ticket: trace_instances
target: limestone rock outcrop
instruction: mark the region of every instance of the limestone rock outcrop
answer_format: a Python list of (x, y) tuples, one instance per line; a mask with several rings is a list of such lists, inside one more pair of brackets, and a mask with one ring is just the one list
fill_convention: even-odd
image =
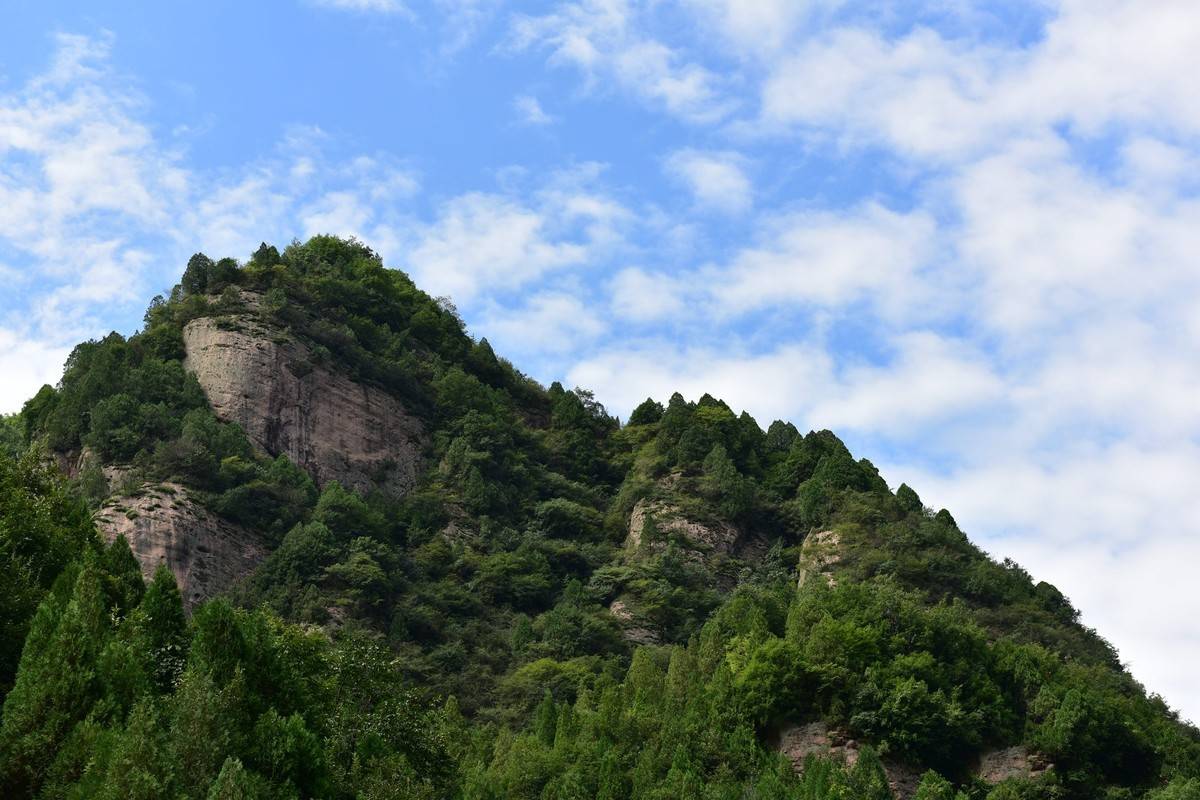
[[(858, 761), (860, 744), (839, 731), (830, 729), (824, 722), (814, 722), (805, 725), (789, 727), (780, 732), (776, 750), (790, 760), (797, 774), (802, 774), (807, 757), (811, 755), (830, 758), (852, 766)], [(915, 795), (921, 779), (921, 772), (907, 764), (885, 760), (883, 764), (889, 786), (897, 800), (909, 800)]]
[(643, 499), (636, 503), (631, 513), (629, 529), (625, 544), (626, 548), (635, 550), (642, 546), (644, 533), (648, 522), (652, 521), (654, 526), (662, 537), (678, 536), (694, 548), (716, 553), (732, 553), (739, 542), (742, 533), (734, 526), (724, 521), (702, 522), (688, 518), (682, 510), (665, 502)]
[(318, 363), (307, 346), (267, 323), (254, 312), (257, 298), (244, 292), (249, 311), (222, 317), (202, 317), (188, 322), (183, 331), (187, 369), (195, 374), (218, 418), (239, 424), (256, 445), (271, 455), (285, 454), (321, 485), (333, 480), (360, 491), (378, 488), (400, 497), (414, 486), (427, 438), (420, 420), (409, 414), (399, 400), (381, 389), (357, 382), (331, 367)]
[(638, 618), (624, 600), (617, 599), (610, 604), (609, 611), (621, 627), (624, 638), (631, 643), (639, 645), (653, 645), (661, 643), (661, 635), (648, 624)]
[(976, 772), (979, 778), (990, 784), (996, 784), (1008, 779), (1017, 778), (1029, 779), (1039, 777), (1053, 767), (1048, 760), (1039, 754), (1033, 753), (1023, 746), (1019, 745), (992, 751), (983, 754)]
[(252, 571), (267, 556), (267, 549), (256, 535), (213, 514), (190, 497), (186, 488), (176, 483), (145, 484), (133, 495), (110, 498), (95, 514), (94, 520), (101, 535), (109, 542), (124, 534), (148, 582), (160, 564), (165, 564), (175, 575), (185, 606), (189, 611), (201, 602), (229, 588)]
[(836, 582), (833, 572), (834, 567), (841, 561), (841, 535), (832, 529), (809, 534), (803, 542), (798, 567), (799, 578), (798, 585), (802, 588), (806, 582), (816, 577), (823, 579), (828, 585), (833, 586)]
[[(858, 760), (860, 747), (859, 742), (819, 721), (801, 725), (790, 726), (779, 732), (775, 749), (790, 760), (798, 775), (802, 772), (808, 755), (831, 758), (852, 767)], [(984, 753), (972, 773), (984, 782), (993, 785), (1012, 778), (1030, 779), (1038, 777), (1053, 767), (1044, 757), (1029, 751), (1026, 747), (1019, 745)], [(911, 765), (885, 760), (883, 764), (890, 788), (898, 800), (907, 800), (916, 794), (922, 773)]]

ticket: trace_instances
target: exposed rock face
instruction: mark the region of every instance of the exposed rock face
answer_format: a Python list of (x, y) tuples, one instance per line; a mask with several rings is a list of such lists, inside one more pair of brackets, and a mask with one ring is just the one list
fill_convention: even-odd
[(836, 531), (828, 530), (813, 533), (806, 537), (801, 548), (798, 586), (802, 588), (808, 580), (818, 576), (831, 586), (836, 583), (832, 569), (841, 561), (841, 537)]
[[(814, 722), (805, 725), (786, 728), (780, 733), (776, 750), (789, 759), (798, 774), (803, 772), (805, 761), (809, 755), (831, 758), (852, 766), (858, 761), (860, 744), (837, 730), (832, 730), (823, 722)], [(1019, 745), (983, 754), (974, 774), (987, 783), (996, 784), (1011, 778), (1037, 778), (1052, 767), (1044, 758)], [(907, 800), (916, 794), (922, 772), (906, 764), (884, 761), (884, 768), (890, 787), (898, 800)]]
[(1026, 747), (1019, 745), (986, 753), (981, 757), (979, 766), (976, 772), (979, 778), (990, 784), (998, 783), (1011, 778), (1037, 778), (1052, 767), (1044, 757), (1029, 751)]
[(206, 317), (193, 320), (184, 327), (185, 366), (196, 375), (217, 417), (241, 425), (253, 443), (272, 455), (285, 454), (321, 484), (334, 480), (363, 492), (376, 487), (400, 497), (415, 484), (426, 435), (421, 422), (409, 414), (398, 400), (382, 390), (356, 382), (339, 372), (314, 363), (310, 349), (266, 324), (251, 312), (227, 317)]
[(647, 522), (652, 519), (660, 534), (665, 537), (678, 536), (698, 549), (719, 553), (731, 553), (738, 543), (741, 535), (737, 528), (725, 522), (703, 523), (686, 518), (681, 510), (665, 502), (642, 499), (634, 507), (631, 514), (629, 530), (625, 543), (626, 548), (635, 550), (640, 547)]
[(187, 610), (230, 587), (254, 569), (268, 555), (265, 546), (255, 535), (216, 516), (188, 497), (186, 489), (177, 483), (146, 484), (136, 495), (111, 498), (96, 512), (95, 521), (100, 534), (109, 542), (124, 534), (146, 577), (150, 579), (160, 563), (165, 563), (175, 575)]
[(622, 632), (626, 640), (639, 645), (659, 644), (661, 640), (660, 634), (637, 619), (635, 615), (625, 602), (619, 599), (613, 601), (609, 607), (609, 611), (622, 627)]
[[(771, 545), (760, 532), (744, 530), (713, 514), (693, 511), (683, 504), (676, 505), (670, 499), (657, 498), (640, 498), (631, 510), (628, 530), (624, 543), (626, 559), (631, 562), (657, 557), (671, 551), (683, 562), (702, 571), (718, 592), (729, 592), (753, 574), (754, 564), (761, 561)], [(651, 605), (653, 601), (641, 595), (641, 589), (627, 586), (625, 594), (610, 606), (610, 610), (622, 627), (627, 640), (639, 644), (660, 644), (674, 635), (651, 620), (642, 611), (643, 604)], [(659, 482), (663, 488), (673, 488), (669, 478)]]
[(53, 452), (52, 457), (54, 462), (66, 477), (73, 480), (79, 478), (84, 470), (94, 465), (99, 467), (103, 474), (105, 480), (110, 487), (118, 487), (128, 481), (137, 481), (129, 476), (134, 471), (127, 465), (104, 464), (96, 453), (90, 448), (86, 446), (79, 451)]
[(781, 732), (778, 750), (790, 760), (798, 773), (802, 772), (805, 760), (810, 754), (829, 757), (844, 761), (851, 765), (857, 761), (858, 753), (857, 742), (841, 735), (837, 732), (831, 732), (824, 722), (814, 722), (801, 726), (790, 727)]
[[(835, 730), (830, 730), (824, 722), (814, 722), (801, 726), (793, 726), (781, 732), (777, 750), (788, 758), (799, 775), (803, 772), (805, 761), (809, 755), (831, 758), (852, 766), (857, 762), (860, 748), (858, 742)], [(889, 786), (897, 800), (908, 800), (915, 795), (920, 782), (921, 772), (906, 764), (885, 761), (883, 765)]]

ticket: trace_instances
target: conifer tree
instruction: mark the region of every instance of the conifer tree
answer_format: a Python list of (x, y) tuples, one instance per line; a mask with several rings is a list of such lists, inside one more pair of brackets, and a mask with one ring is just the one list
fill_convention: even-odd
[(263, 800), (271, 796), (269, 788), (261, 777), (249, 772), (237, 758), (230, 756), (222, 765), (219, 773), (207, 793), (206, 800)]
[(86, 716), (99, 694), (97, 675), (98, 661), (109, 633), (108, 618), (101, 582), (101, 574), (93, 554), (79, 572), (67, 603), (53, 592), (42, 605), (34, 619), (13, 689), (5, 700), (2, 726), (0, 730), (0, 785), (8, 786), (14, 797), (28, 797), (36, 794), (55, 755), (74, 725)]
[(170, 756), (166, 727), (160, 710), (152, 700), (147, 698), (134, 707), (123, 733), (117, 741), (109, 760), (104, 782), (97, 796), (98, 800), (153, 800), (174, 795), (176, 768)]
[(105, 582), (108, 596), (119, 617), (127, 616), (142, 599), (146, 589), (140, 565), (133, 553), (124, 535), (118, 535), (104, 551), (101, 562), (105, 576)]
[(923, 775), (913, 800), (955, 800), (958, 795), (951, 783), (934, 771), (930, 770)]
[(158, 693), (168, 693), (173, 688), (183, 670), (187, 655), (189, 636), (180, 593), (173, 573), (164, 564), (160, 564), (137, 609), (130, 619), (133, 644)]
[(548, 688), (544, 691), (543, 697), (535, 712), (534, 732), (539, 741), (547, 747), (554, 745), (554, 741), (557, 723), (557, 713), (552, 693)]

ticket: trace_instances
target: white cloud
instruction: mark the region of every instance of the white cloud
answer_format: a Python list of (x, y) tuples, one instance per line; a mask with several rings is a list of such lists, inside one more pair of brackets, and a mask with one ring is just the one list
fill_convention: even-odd
[(667, 159), (664, 166), (668, 174), (684, 184), (693, 195), (697, 205), (730, 214), (745, 212), (752, 203), (753, 186), (743, 170), (747, 160), (737, 153), (726, 151), (713, 152), (684, 149), (672, 153)]
[(1038, 118), (1052, 121), (1064, 119), (1087, 131), (1095, 131), (1114, 122), (1143, 124), (1153, 129), (1164, 128), (1193, 135), (1200, 131), (1200, 99), (1194, 89), (1196, 55), (1200, 50), (1200, 16), (1192, 0), (1063, 0), (1056, 18), (1049, 23), (1044, 41), (1035, 50), (1027, 66), (1012, 77), (1003, 91), (1020, 99), (1010, 102)]
[(832, 366), (828, 353), (820, 348), (801, 344), (787, 345), (767, 353), (755, 354), (730, 346), (719, 349), (682, 347), (673, 343), (649, 343), (643, 346), (626, 349), (606, 348), (603, 352), (581, 360), (567, 375), (571, 384), (592, 388), (606, 405), (624, 415), (648, 396), (664, 401), (676, 390), (693, 401), (707, 392), (726, 401), (735, 409), (749, 409), (763, 425), (776, 418), (802, 419), (797, 413), (797, 400), (814, 394), (821, 387), (829, 384)]
[(888, 363), (841, 366), (820, 340), (782, 344), (759, 352), (744, 347), (731, 337), (723, 347), (684, 347), (667, 342), (600, 353), (581, 361), (570, 374), (571, 381), (594, 389), (613, 408), (625, 414), (648, 394), (664, 401), (675, 390), (692, 399), (706, 392), (726, 400), (735, 410), (747, 409), (764, 425), (775, 419), (788, 419), (805, 428), (830, 428), (848, 435), (862, 431), (900, 441), (926, 436), (930, 424), (945, 424), (961, 413), (974, 424), (979, 408), (1006, 402), (1005, 387), (983, 356), (963, 344), (928, 332), (914, 332), (898, 337)]
[(28, 274), (36, 312), (30, 334), (64, 341), (95, 324), (89, 317), (99, 303), (126, 302), (145, 294), (144, 279), (152, 262), (139, 240), (160, 235), (170, 216), (170, 198), (188, 190), (188, 178), (171, 152), (156, 146), (151, 130), (134, 116), (140, 101), (107, 68), (109, 39), (61, 35), (55, 37), (56, 53), (49, 69), (20, 88), (0, 96), (0, 243), (8, 252), (5, 259)]
[(738, 314), (787, 303), (833, 307), (846, 305), (865, 299), (891, 314), (910, 309), (921, 286), (915, 274), (932, 252), (935, 223), (926, 212), (898, 213), (872, 203), (850, 212), (806, 211), (783, 214), (762, 224), (757, 245), (739, 250), (728, 265), (710, 271), (705, 280), (714, 303), (725, 313)]
[(983, 355), (963, 343), (928, 332), (913, 332), (900, 335), (891, 342), (897, 353), (887, 365), (853, 365), (844, 369), (834, 385), (828, 386), (813, 399), (809, 417), (834, 430), (847, 432), (866, 431), (900, 441), (927, 436), (926, 425), (946, 425), (958, 414), (975, 414), (1004, 400), (1004, 384)]
[(720, 261), (688, 269), (667, 270), (632, 267), (617, 271), (608, 287), (615, 315), (637, 322), (666, 321), (678, 323), (724, 324), (760, 312), (783, 309), (839, 312), (862, 303), (889, 325), (913, 318), (928, 323), (944, 319), (948, 312), (935, 308), (941, 299), (959, 299), (954, 289), (932, 281), (927, 273), (941, 271), (938, 259), (939, 231), (931, 213), (921, 209), (901, 214), (872, 202), (846, 211), (813, 210), (793, 211), (766, 215), (754, 225), (756, 241), (737, 248)]
[(1101, 133), (1115, 125), (1136, 124), (1190, 136), (1200, 131), (1200, 100), (1191, 88), (1196, 52), (1200, 52), (1200, 18), (1190, 0), (1153, 0), (1149, 2), (1065, 0), (1046, 30), (1045, 39), (1027, 48), (1004, 48), (970, 39), (951, 39), (929, 28), (918, 28), (895, 39), (865, 27), (843, 27), (823, 31), (774, 63), (761, 91), (761, 123), (768, 128), (799, 126), (815, 137), (830, 137), (844, 143), (884, 143), (908, 157), (939, 160), (968, 158), (1019, 135), (1040, 136), (1061, 124), (1087, 135)]
[(550, 115), (544, 110), (536, 97), (529, 95), (521, 95), (514, 99), (514, 108), (522, 122), (529, 125), (540, 126), (549, 125), (556, 121), (554, 117)]
[(751, 58), (769, 58), (790, 43), (793, 35), (805, 20), (812, 15), (834, 10), (842, 0), (684, 0), (684, 5), (701, 13), (709, 26), (741, 54)]
[(536, 293), (522, 306), (490, 309), (482, 315), (477, 326), (478, 331), (487, 336), (491, 344), (501, 352), (514, 356), (530, 353), (541, 356), (547, 353), (559, 355), (588, 347), (608, 330), (607, 324), (594, 308), (573, 294), (559, 291)]
[(1200, 277), (1190, 265), (1200, 241), (1200, 202), (1174, 193), (1161, 197), (1127, 186), (1079, 165), (1063, 142), (1054, 140), (1039, 142), (1018, 141), (997, 154), (966, 165), (950, 184), (963, 221), (956, 245), (960, 259), (977, 274), (980, 304), (992, 325), (1013, 334), (1095, 321), (1097, 314), (1126, 314), (1154, 308), (1157, 314), (1169, 311), (1180, 297), (1194, 297), (1200, 290)]
[(586, 195), (570, 195), (560, 198), (565, 202), (532, 207), (508, 197), (483, 193), (469, 193), (446, 202), (440, 209), (435, 222), (417, 227), (413, 246), (404, 259), (408, 269), (418, 283), (434, 294), (452, 296), (457, 302), (470, 303), (480, 293), (489, 289), (514, 290), (552, 271), (588, 263), (598, 239), (607, 233), (606, 218), (613, 210), (608, 202)]
[(684, 283), (669, 275), (661, 273), (650, 273), (638, 268), (626, 268), (617, 273), (612, 280), (610, 289), (613, 312), (620, 318), (645, 322), (666, 318), (678, 318), (687, 312), (688, 290)]
[(801, 126), (817, 137), (828, 137), (855, 145), (883, 140), (906, 154), (929, 157), (955, 156), (974, 147), (995, 122), (996, 107), (983, 101), (993, 86), (1000, 56), (946, 40), (932, 30), (920, 29), (898, 41), (889, 41), (875, 31), (849, 28), (835, 30), (809, 42), (777, 64), (762, 89), (762, 121), (768, 128)]
[(57, 383), (71, 348), (64, 346), (51, 345), (30, 338), (26, 331), (0, 328), (0, 373), (6, 377), (0, 384), (0, 413), (17, 412), (41, 385)]
[(518, 51), (534, 48), (549, 51), (551, 64), (571, 66), (581, 70), (591, 87), (609, 80), (644, 101), (687, 120), (700, 123), (714, 122), (727, 116), (736, 103), (721, 90), (721, 76), (653, 37), (644, 35), (638, 27), (639, 10), (623, 0), (584, 0), (560, 4), (553, 12), (540, 16), (521, 15), (514, 19), (510, 44)]
[(388, 14), (405, 13), (409, 10), (397, 0), (307, 0), (314, 6), (343, 11), (380, 13)]

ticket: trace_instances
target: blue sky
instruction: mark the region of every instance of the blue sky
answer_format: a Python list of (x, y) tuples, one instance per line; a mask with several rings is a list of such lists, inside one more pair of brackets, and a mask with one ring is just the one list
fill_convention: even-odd
[(111, 330), (136, 331), (148, 298), (171, 287), (191, 252), (246, 257), (262, 239), (279, 244), (320, 232), (357, 235), (433, 294), (451, 296), (471, 328), (534, 377), (588, 387), (621, 416), (646, 396), (717, 394), (760, 419), (789, 418), (803, 428), (832, 428), (895, 484), (910, 482), (930, 505), (948, 507), (976, 542), (1061, 587), (1131, 665), (1135, 675), (1194, 719), (1200, 711), (1191, 665), (1200, 662), (1200, 594), (1193, 590), (1200, 548), (1200, 179), (1200, 8), (1191, 0), (937, 0), (884, 4), (815, 0), (575, 0), (509, 5), (483, 0), (299, 0), (268, 3), (18, 3), (0, 28), (0, 273), (9, 289), (0, 299), (0, 409), (13, 411), (44, 382), (54, 382), (73, 343)]

